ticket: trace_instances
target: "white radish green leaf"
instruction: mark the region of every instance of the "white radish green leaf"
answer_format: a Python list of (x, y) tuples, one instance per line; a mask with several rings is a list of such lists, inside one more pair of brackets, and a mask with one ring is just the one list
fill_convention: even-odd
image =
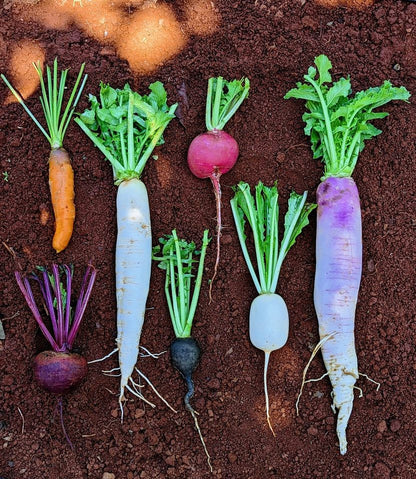
[(389, 81), (385, 81), (380, 87), (374, 87), (357, 93), (351, 97), (351, 87), (349, 78), (342, 78), (328, 87), (332, 80), (330, 73), (332, 66), (328, 58), (323, 54), (314, 59), (317, 68), (312, 67), (308, 68), (308, 74), (304, 76), (305, 83), (300, 83), (286, 94), (285, 98), (296, 98), (306, 100), (306, 113), (302, 116), (306, 124), (305, 134), (311, 137), (311, 143), (314, 159), (321, 159), (325, 165), (324, 179), (328, 177), (346, 177), (351, 176), (356, 164), (359, 153), (363, 150), (365, 141), (382, 132), (369, 123), (373, 120), (386, 117), (389, 113), (381, 112), (373, 113), (374, 109), (394, 100), (401, 100), (408, 101), (410, 95), (405, 87), (393, 87)]
[(150, 94), (142, 95), (132, 91), (127, 83), (123, 89), (115, 89), (101, 82), (99, 99), (92, 95), (89, 96), (90, 108), (86, 110), (75, 120), (81, 128), (112, 164), (117, 184), (124, 180), (134, 178), (140, 178), (145, 165), (156, 146), (163, 144), (163, 132), (172, 119), (177, 105), (168, 106), (166, 90), (161, 82), (155, 82), (149, 86)]
[[(268, 187), (259, 182), (255, 189), (254, 197), (247, 183), (241, 182), (234, 188), (235, 195), (231, 202), (231, 206), (242, 251), (254, 283), (259, 294), (275, 292), (282, 262), (288, 251), (302, 230), (308, 223), (308, 215), (317, 205), (306, 204), (306, 191), (303, 196), (292, 193), (289, 202), (289, 207), (285, 222), (285, 231), (280, 251), (279, 250), (278, 225), (279, 217), (278, 194), (277, 186)], [(247, 245), (247, 235), (245, 231), (246, 223), (250, 225), (254, 245), (257, 273)]]

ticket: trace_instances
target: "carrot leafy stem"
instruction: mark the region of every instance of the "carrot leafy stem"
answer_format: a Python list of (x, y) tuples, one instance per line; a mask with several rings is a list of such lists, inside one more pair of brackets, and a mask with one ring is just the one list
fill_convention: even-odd
[(41, 94), (40, 99), (46, 122), (48, 131), (46, 131), (27, 106), (19, 93), (13, 87), (2, 73), (1, 77), (12, 93), (47, 139), (52, 148), (61, 148), (63, 144), (63, 140), (70, 121), (85, 85), (87, 78), (86, 74), (81, 82), (85, 64), (81, 65), (77, 78), (63, 113), (64, 95), (68, 69), (61, 71), (60, 78), (58, 81), (58, 63), (55, 57), (52, 72), (50, 67), (46, 65), (46, 85), (43, 76), (43, 72), (39, 61), (33, 64), (39, 77), (41, 89)]
[(357, 93), (352, 97), (350, 78), (344, 78), (332, 83), (332, 78), (330, 72), (332, 65), (329, 59), (324, 54), (315, 58), (315, 66), (309, 67), (308, 72), (304, 77), (305, 83), (298, 82), (296, 88), (290, 90), (284, 98), (296, 98), (306, 100), (306, 111), (302, 117), (306, 124), (304, 131), (306, 135), (310, 136), (313, 155), (315, 159), (321, 158), (325, 165), (325, 170), (323, 180), (328, 177), (350, 177), (357, 163), (359, 153), (363, 150), (365, 141), (380, 134), (381, 130), (375, 127), (370, 121), (387, 117), (389, 113), (383, 112), (374, 112), (373, 110), (393, 100), (409, 100), (410, 94), (405, 87), (393, 87), (389, 81), (385, 81), (380, 87), (374, 87)]

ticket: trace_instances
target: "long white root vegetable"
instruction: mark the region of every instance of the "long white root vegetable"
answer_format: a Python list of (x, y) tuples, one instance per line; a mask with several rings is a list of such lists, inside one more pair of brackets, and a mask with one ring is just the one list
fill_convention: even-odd
[(166, 127), (174, 116), (176, 104), (168, 108), (166, 91), (160, 81), (150, 85), (151, 92), (147, 97), (131, 91), (128, 84), (121, 90), (112, 88), (108, 85), (101, 84), (100, 101), (90, 94), (91, 109), (84, 112), (76, 121), (82, 129), (112, 164), (116, 183), (118, 187), (117, 202), (117, 221), (118, 231), (115, 257), (116, 269), (117, 323), (117, 349), (119, 358), (120, 382), (119, 400), (122, 416), (126, 389), (152, 406), (155, 406), (145, 399), (138, 384), (133, 378), (134, 371), (145, 380), (160, 398), (170, 407), (158, 393), (148, 378), (136, 367), (139, 351), (140, 338), (145, 315), (146, 302), (149, 290), (152, 254), (152, 245), (149, 203), (145, 185), (141, 182), (140, 177), (146, 163), (156, 146), (163, 143), (163, 133)]
[(316, 266), (314, 300), (319, 326), (320, 339), (319, 344), (332, 387), (333, 410), (338, 412), (337, 425), (340, 453), (345, 454), (347, 450), (346, 430), (353, 406), (355, 383), (359, 376), (354, 338), (355, 312), (361, 278), (362, 260), (361, 213), (358, 190), (351, 176), (365, 141), (381, 133), (370, 121), (386, 117), (388, 113), (373, 110), (393, 100), (408, 100), (410, 93), (403, 87), (393, 87), (389, 81), (385, 81), (382, 86), (368, 89), (351, 96), (351, 84), (349, 78), (341, 78), (333, 84), (330, 72), (332, 65), (326, 55), (319, 55), (304, 77), (305, 83), (300, 83), (286, 94), (285, 98), (297, 98), (306, 100), (306, 111), (302, 117), (306, 123), (305, 133), (310, 136), (314, 158), (322, 160), (325, 166), (324, 176), (317, 192), (317, 217)]
[(137, 361), (138, 347), (145, 314), (146, 302), (149, 290), (150, 279), (152, 242), (149, 205), (147, 191), (143, 182), (134, 178), (120, 184), (117, 194), (117, 239), (115, 263), (116, 276), (117, 326), (118, 335), (116, 341), (119, 353), (120, 379), (120, 402), (123, 398), (123, 391), (130, 388), (129, 381)]

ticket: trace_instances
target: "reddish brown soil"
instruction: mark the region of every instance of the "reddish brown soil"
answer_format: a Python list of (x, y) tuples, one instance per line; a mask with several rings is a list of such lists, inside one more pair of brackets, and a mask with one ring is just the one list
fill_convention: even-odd
[[(220, 73), (228, 78), (248, 76), (252, 83), (251, 95), (227, 128), (239, 142), (241, 155), (235, 168), (223, 178), (224, 224), (222, 258), (214, 290), (214, 303), (208, 306), (208, 287), (204, 284), (194, 331), (205, 352), (196, 375), (195, 404), (217, 478), (385, 478), (408, 479), (416, 477), (415, 434), (416, 314), (415, 289), (415, 192), (416, 124), (414, 102), (387, 105), (391, 115), (382, 122), (383, 134), (367, 143), (354, 174), (363, 202), (364, 269), (356, 320), (356, 339), (360, 370), (382, 383), (379, 391), (364, 378), (358, 382), (365, 396), (356, 399), (348, 430), (349, 448), (346, 457), (339, 456), (328, 381), (306, 384), (298, 418), (294, 409), (303, 369), (319, 336), (312, 300), (315, 218), (287, 257), (277, 290), (285, 297), (292, 318), (288, 344), (271, 356), (269, 381), (272, 421), (278, 434), (274, 439), (265, 420), (262, 380), (263, 356), (248, 341), (248, 311), (255, 292), (240, 250), (229, 206), (232, 185), (240, 181), (271, 183), (278, 178), (283, 209), (290, 190), (308, 189), (313, 199), (323, 167), (313, 160), (303, 131), (301, 102), (283, 100), (283, 94), (297, 82), (318, 53), (326, 53), (333, 61), (335, 75), (350, 74), (355, 90), (378, 84), (387, 78), (416, 92), (416, 5), (394, 0), (379, 1), (366, 9), (328, 8), (309, 0), (213, 0), (220, 21), (218, 30), (207, 36), (190, 36), (182, 51), (150, 75), (140, 77), (109, 47), (85, 35), (74, 23), (69, 30), (46, 29), (34, 21), (22, 21), (22, 11), (4, 2), (0, 20), (0, 71), (8, 73), (11, 52), (16, 41), (32, 40), (44, 47), (49, 64), (58, 55), (61, 65), (76, 68), (85, 60), (89, 76), (86, 91), (97, 94), (100, 79), (120, 88), (127, 81), (144, 93), (150, 81), (163, 80), (172, 101), (182, 101), (178, 90), (185, 84), (189, 100), (189, 111), (183, 107), (185, 128), (176, 120), (167, 128), (165, 145), (157, 151), (159, 159), (147, 165), (143, 178), (149, 190), (154, 239), (176, 227), (182, 236), (198, 240), (206, 226), (214, 230), (215, 207), (211, 183), (193, 178), (186, 165), (186, 150), (192, 138), (203, 130), (206, 78)], [(0, 476), (5, 479), (198, 478), (211, 476), (191, 418), (183, 407), (184, 386), (165, 355), (158, 359), (140, 359), (140, 366), (179, 412), (175, 416), (147, 387), (144, 393), (157, 403), (155, 411), (130, 396), (121, 425), (116, 395), (119, 380), (101, 375), (101, 369), (115, 367), (116, 357), (91, 366), (87, 380), (67, 398), (65, 409), (66, 427), (76, 449), (72, 451), (65, 442), (55, 410), (57, 400), (34, 385), (30, 361), (45, 346), (12, 276), (16, 263), (1, 243), (0, 248), (0, 311), (7, 339), (0, 341)], [(18, 104), (2, 106), (0, 138), (0, 172), (8, 172), (8, 183), (1, 178), (0, 240), (14, 250), (24, 270), (55, 261), (74, 263), (78, 269), (76, 290), (79, 286), (81, 270), (90, 258), (100, 271), (76, 346), (91, 360), (111, 351), (116, 336), (114, 292), (115, 194), (110, 167), (74, 123), (69, 129), (65, 145), (72, 155), (76, 179), (77, 216), (74, 235), (68, 248), (57, 257), (51, 247), (53, 223), (46, 213), (51, 211), (47, 180), (48, 144)], [(153, 351), (166, 350), (173, 336), (164, 297), (162, 272), (154, 267), (142, 344)], [(186, 23), (187, 0), (168, 1), (179, 21)], [(319, 354), (308, 374), (317, 378), (325, 371)], [(206, 279), (211, 275), (215, 254), (212, 246), (207, 259)], [(28, 100), (31, 108), (40, 115), (37, 93)], [(1, 105), (9, 94), (0, 83)], [(78, 109), (87, 107), (85, 95)]]

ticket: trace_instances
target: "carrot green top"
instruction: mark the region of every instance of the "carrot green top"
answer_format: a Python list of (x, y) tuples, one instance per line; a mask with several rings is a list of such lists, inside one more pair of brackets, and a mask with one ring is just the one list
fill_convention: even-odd
[(151, 93), (146, 96), (132, 91), (127, 83), (123, 89), (115, 89), (101, 82), (99, 98), (89, 94), (91, 108), (84, 111), (75, 121), (112, 164), (116, 183), (120, 185), (122, 181), (134, 178), (140, 178), (146, 163), (156, 146), (163, 144), (163, 133), (169, 122), (173, 119), (177, 104), (168, 107), (166, 90), (161, 82), (154, 82), (149, 87)]
[(85, 75), (79, 87), (85, 64), (82, 64), (73, 88), (62, 115), (61, 115), (67, 75), (68, 69), (62, 71), (58, 82), (58, 63), (55, 57), (52, 72), (50, 67), (46, 65), (46, 86), (43, 78), (43, 74), (40, 62), (33, 64), (40, 79), (41, 93), (40, 101), (44, 112), (48, 133), (42, 126), (27, 106), (20, 95), (12, 86), (4, 75), (0, 76), (16, 98), (50, 143), (52, 148), (61, 148), (66, 131), (87, 79), (87, 75)]
[(311, 137), (312, 149), (315, 159), (321, 158), (325, 165), (325, 170), (323, 180), (328, 177), (350, 177), (355, 167), (359, 153), (363, 150), (365, 141), (381, 133), (370, 121), (387, 117), (389, 113), (383, 112), (374, 112), (373, 110), (393, 100), (409, 100), (410, 94), (405, 87), (393, 87), (389, 81), (385, 81), (380, 87), (370, 88), (364, 91), (357, 92), (354, 96), (350, 96), (352, 92), (350, 78), (342, 78), (330, 85), (332, 78), (330, 72), (332, 65), (329, 59), (324, 54), (315, 58), (315, 67), (311, 66), (304, 77), (305, 83), (297, 83), (297, 87), (289, 91), (284, 98), (297, 98), (306, 100), (306, 111), (302, 117), (306, 124), (305, 134)]

